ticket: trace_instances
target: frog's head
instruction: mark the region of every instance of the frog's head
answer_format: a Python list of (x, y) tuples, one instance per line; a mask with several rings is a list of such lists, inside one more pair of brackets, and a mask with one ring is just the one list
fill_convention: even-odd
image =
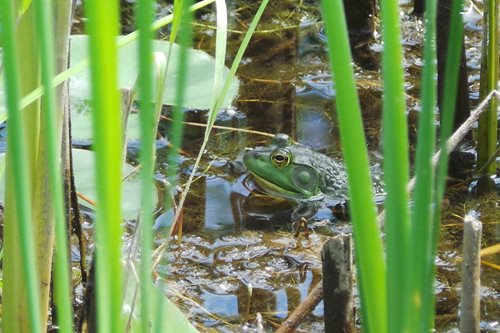
[(243, 161), (250, 172), (255, 178), (256, 183), (264, 190), (273, 195), (296, 198), (297, 199), (314, 199), (322, 195), (320, 188), (320, 183), (321, 179), (318, 171), (309, 162), (307, 156), (301, 156), (308, 153), (306, 149), (297, 147), (286, 134), (277, 134), (270, 145), (266, 147), (257, 147), (245, 153)]

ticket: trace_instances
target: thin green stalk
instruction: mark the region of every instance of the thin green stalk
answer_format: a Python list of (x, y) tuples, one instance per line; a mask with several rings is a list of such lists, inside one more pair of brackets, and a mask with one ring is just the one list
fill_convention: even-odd
[[(498, 56), (499, 39), (498, 38), (498, 9), (500, 5), (497, 0), (488, 0), (485, 4), (485, 18), (484, 27), (488, 30), (484, 33), (483, 50), (485, 54), (482, 62), (480, 98), (482, 99), (489, 93), (496, 88), (499, 73)], [(478, 151), (477, 164), (477, 169), (483, 169), (483, 167), (496, 150), (497, 140), (498, 114), (498, 101), (494, 98), (489, 105), (486, 113), (481, 116), (479, 121), (477, 151)], [(494, 174), (496, 169), (495, 163), (491, 163), (483, 172), (487, 174)]]
[(170, 34), (169, 39), (170, 45), (168, 50), (167, 59), (167, 72), (168, 70), (172, 54), (172, 49), (177, 38), (182, 17), (182, 9), (184, 5), (184, 4), (183, 0), (174, 0), (173, 15), (172, 23), (170, 29)]
[(358, 269), (359, 283), (362, 306), (362, 319), (364, 331), (373, 333), (387, 332), (387, 313), (386, 276), (382, 245), (376, 221), (376, 211), (373, 198), (372, 183), (358, 97), (355, 84), (349, 43), (343, 5), (342, 1), (321, 1), (322, 10), (329, 47), (329, 54), (336, 90), (336, 107), (345, 162), (349, 180), (350, 209), (354, 232), (356, 260)]
[(192, 41), (192, 26), (191, 28), (192, 14), (188, 9), (192, 1), (188, 0), (182, 2), (181, 21), (179, 24), (179, 36), (178, 41), (180, 46), (181, 46), (178, 54), (179, 62), (178, 67), (179, 75), (176, 81), (176, 89), (175, 104), (173, 108), (172, 123), (171, 131), (169, 137), (171, 145), (169, 152), (168, 159), (169, 170), (168, 171), (169, 177), (174, 177), (177, 173), (177, 156), (181, 143), (183, 130), (184, 112), (184, 103), (187, 80), (188, 66), (188, 49), (191, 45)]
[[(163, 104), (162, 102), (165, 89), (167, 73), (167, 60), (162, 52), (154, 52), (155, 78), (155, 84), (156, 88), (154, 118), (154, 126), (150, 130), (151, 137), (154, 138), (156, 134)], [(156, 303), (157, 311), (154, 311), (152, 321), (154, 324), (154, 331), (159, 333), (164, 331), (163, 323), (165, 322), (163, 314), (163, 304), (165, 303), (164, 296), (160, 294)], [(158, 292), (161, 288), (154, 287), (149, 277), (147, 281), (150, 285), (151, 290), (150, 301), (155, 299), (154, 294)], [(155, 147), (151, 146), (149, 149), (151, 150), (151, 156), (154, 163), (155, 155)], [(153, 268), (151, 265), (149, 267), (149, 274)], [(151, 180), (153, 175), (151, 171)], [(149, 303), (153, 305), (153, 302)]]
[[(227, 8), (224, 0), (216, 0), (217, 16), (216, 45), (214, 79), (212, 108), (209, 112), (208, 117), (208, 128), (210, 129), (205, 131), (205, 140), (208, 140), (208, 137), (211, 131), (211, 128), (215, 122), (220, 106), (224, 99), (221, 99), (221, 92), (223, 88), (223, 80), (225, 63), (227, 44)], [(226, 93), (225, 92), (223, 98), (224, 98)]]
[(153, 21), (154, 13), (153, 1), (149, 0), (139, 0), (137, 3), (136, 17), (139, 34), (139, 76), (138, 87), (140, 103), (141, 141), (141, 151), (140, 155), (141, 167), (141, 209), (142, 213), (141, 218), (141, 260), (140, 275), (141, 301), (140, 303), (142, 332), (146, 333), (150, 331), (150, 307), (151, 277), (152, 264), (151, 259), (152, 246), (153, 204), (153, 198), (154, 146), (154, 137), (156, 127), (153, 104), (151, 102), (153, 98), (153, 76), (152, 69), (153, 47), (153, 32), (150, 28), (150, 22)]
[[(22, 275), (17, 283), (23, 283), (26, 287), (26, 303), (28, 307), (29, 328), (32, 333), (41, 332), (41, 318), (39, 308), (40, 296), (38, 282), (38, 273), (36, 268), (33, 231), (32, 211), (29, 181), (31, 178), (28, 172), (28, 162), (22, 115), (20, 105), (20, 77), (18, 67), (17, 45), (14, 25), (15, 19), (13, 1), (0, 1), (0, 19), (4, 40), (3, 57), (5, 65), (4, 69), (7, 112), (10, 118), (7, 139), (9, 146), (7, 154), (7, 168), (11, 170), (6, 173), (13, 176), (7, 178), (7, 194), (11, 193), (8, 188), (12, 189), (14, 197), (6, 197), (6, 213), (8, 209), (13, 209), (15, 214), (6, 214), (5, 225), (7, 230), (7, 224), (15, 225), (18, 239), (12, 240), (19, 245), (22, 262)], [(24, 314), (19, 313), (18, 300), (14, 299), (12, 304), (6, 302), (8, 299), (4, 293), (3, 302), (3, 327), (6, 332), (11, 324), (9, 320), (21, 321)], [(6, 275), (11, 273), (5, 270), (13, 267), (17, 262), (7, 267), (7, 261), (14, 258), (6, 255), (4, 262), (4, 282), (6, 282)], [(9, 317), (5, 316), (8, 310), (16, 315)], [(15, 217), (15, 220), (8, 220), (8, 216)]]
[(122, 290), (121, 239), (122, 235), (121, 222), (121, 189), (122, 137), (120, 100), (118, 91), (117, 54), (116, 38), (118, 33), (118, 1), (109, 1), (87, 0), (85, 4), (85, 10), (88, 18), (87, 29), (89, 35), (90, 67), (91, 73), (94, 140), (94, 144), (96, 156), (97, 208), (95, 225), (96, 237), (97, 315), (99, 332), (121, 332), (123, 327), (121, 306)]
[[(176, 81), (176, 90), (175, 103), (172, 116), (172, 126), (169, 135), (171, 146), (169, 150), (167, 158), (168, 166), (168, 178), (173, 180), (177, 175), (178, 167), (177, 163), (178, 157), (178, 153), (181, 143), (183, 130), (184, 112), (184, 100), (187, 83), (188, 65), (188, 49), (192, 42), (192, 29), (191, 25), (192, 19), (192, 12), (190, 11), (192, 0), (186, 0), (177, 3), (182, 7), (175, 13), (180, 13), (181, 18), (179, 24), (179, 28), (178, 40), (180, 47), (178, 55), (179, 59), (178, 68), (179, 75)], [(164, 307), (164, 303), (160, 296), (156, 305), (155, 324), (155, 332), (160, 333), (164, 329), (163, 325), (162, 314)], [(166, 194), (166, 207), (171, 207), (172, 205), (170, 192)], [(176, 184), (172, 181), (173, 188)]]
[[(172, 117), (172, 125), (170, 133), (171, 145), (167, 159), (169, 167), (168, 172), (168, 177), (173, 180), (177, 173), (177, 166), (178, 152), (181, 145), (182, 135), (183, 130), (184, 112), (183, 104), (184, 100), (185, 88), (187, 81), (187, 49), (190, 45), (192, 41), (192, 36), (191, 25), (192, 17), (183, 7), (181, 13), (182, 20), (179, 24), (179, 43), (181, 48), (178, 54), (179, 59), (178, 68), (180, 74), (176, 83), (176, 97)], [(172, 234), (179, 216), (183, 204), (182, 199), (189, 189), (189, 186), (186, 186), (182, 197), (169, 232), (169, 236)], [(166, 207), (170, 207), (172, 203), (170, 195), (166, 195)], [(182, 6), (188, 6), (187, 2), (182, 2)], [(172, 184), (174, 187), (176, 184)]]
[(182, 9), (184, 5), (182, 0), (174, 0), (173, 14), (173, 18), (171, 28), (169, 39), (169, 40), (172, 45), (175, 41), (177, 37), (177, 35), (179, 31), (180, 25), (182, 18)]
[(436, 71), (436, 49), (435, 40), (437, 7), (435, 0), (427, 0), (424, 19), (425, 23), (424, 50), (424, 63), (421, 84), (422, 107), (419, 117), (417, 147), (415, 162), (415, 174), (416, 180), (414, 194), (414, 203), (412, 209), (412, 219), (410, 244), (411, 254), (410, 286), (412, 287), (411, 292), (409, 314), (410, 319), (407, 323), (407, 329), (417, 329), (423, 320), (428, 320), (423, 312), (423, 292), (428, 290), (427, 281), (425, 274), (428, 263), (433, 259), (432, 246), (432, 219), (434, 218), (432, 200), (434, 181), (434, 170), (432, 166), (432, 158), (435, 146), (435, 138), (436, 134), (434, 122), (434, 113), (437, 101), (436, 99), (437, 83), (435, 79)]
[(59, 328), (61, 332), (72, 332), (72, 314), (70, 280), (68, 267), (69, 267), (67, 236), (60, 157), (61, 144), (57, 129), (62, 123), (58, 116), (58, 112), (55, 101), (55, 92), (51, 84), (54, 73), (54, 50), (52, 8), (51, 3), (43, 0), (34, 0), (35, 17), (40, 49), (42, 82), (43, 86), (47, 87), (43, 96), (43, 114), (45, 126), (44, 130), (48, 164), (47, 166), (52, 207), (55, 219), (56, 254), (55, 267), (55, 293)]
[(399, 17), (399, 5), (397, 0), (384, 0), (380, 2), (381, 9), (382, 39), (384, 44), (382, 73), (384, 89), (383, 104), (383, 138), (385, 187), (387, 194), (385, 201), (385, 215), (387, 274), (388, 314), (389, 332), (399, 333), (403, 331), (405, 324), (408, 305), (409, 287), (408, 283), (409, 253), (409, 228), (410, 224), (408, 183), (409, 178), (408, 139), (404, 94), (403, 63)]
[(434, 201), (434, 207), (435, 207), (431, 238), (431, 255), (428, 259), (425, 275), (426, 280), (424, 284), (426, 288), (422, 293), (423, 297), (422, 302), (423, 305), (422, 310), (424, 320), (421, 321), (421, 327), (420, 332), (429, 332), (433, 326), (435, 314), (434, 303), (434, 294), (433, 290), (435, 275), (434, 257), (436, 253), (440, 230), (441, 202), (444, 194), (445, 186), (445, 181), (448, 169), (448, 157), (449, 153), (446, 143), (452, 132), (454, 112), (454, 107), (456, 104), (460, 57), (460, 51), (462, 46), (463, 32), (463, 24), (461, 12), (463, 4), (463, 0), (454, 0), (451, 7), (450, 29), (445, 68), (444, 86), (442, 106), (440, 111), (441, 117), (440, 146), (441, 152), (437, 168)]
[(197, 169), (209, 138), (215, 117), (222, 104), (240, 63), (244, 53), (263, 13), (269, 2), (269, 0), (263, 0), (256, 13), (246, 33), (235, 57), (229, 72), (227, 76), (221, 91), (215, 102), (215, 103), (209, 111), (209, 119), (205, 133), (204, 141), (201, 146), (196, 160), (189, 178), (185, 185), (184, 190), (178, 205), (179, 208), (174, 218), (174, 222), (169, 231), (169, 235), (172, 235), (174, 229), (179, 218), (183, 205), (191, 184), (192, 184)]

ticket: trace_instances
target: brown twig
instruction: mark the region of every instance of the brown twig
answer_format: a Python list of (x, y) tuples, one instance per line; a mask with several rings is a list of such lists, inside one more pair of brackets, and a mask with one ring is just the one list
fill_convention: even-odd
[(323, 295), (323, 282), (321, 279), (314, 288), (292, 313), (288, 317), (283, 323), (276, 333), (289, 333), (294, 332), (298, 325), (303, 322), (304, 318), (310, 314), (316, 307), (322, 299)]
[[(212, 128), (215, 129), (225, 130), (244, 133), (255, 134), (264, 136), (269, 137), (274, 137), (275, 134), (273, 134), (265, 132), (246, 129), (232, 127), (216, 125), (213, 125)], [(206, 128), (207, 124), (203, 123), (189, 122), (185, 122), (184, 120), (183, 124), (191, 126), (202, 127)], [(161, 115), (160, 118), (168, 121), (172, 121), (172, 119), (168, 117)]]

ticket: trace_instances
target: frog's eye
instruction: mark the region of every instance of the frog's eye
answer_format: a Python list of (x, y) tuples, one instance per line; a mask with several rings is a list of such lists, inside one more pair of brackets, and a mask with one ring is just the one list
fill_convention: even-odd
[(272, 154), (271, 157), (271, 161), (274, 166), (279, 168), (283, 168), (289, 165), (291, 161), (291, 155), (289, 151), (285, 149), (275, 149)]

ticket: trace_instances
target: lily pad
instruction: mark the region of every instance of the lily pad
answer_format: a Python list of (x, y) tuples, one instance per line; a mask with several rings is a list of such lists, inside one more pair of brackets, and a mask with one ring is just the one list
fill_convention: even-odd
[[(200, 50), (188, 49), (188, 69), (187, 86), (184, 107), (196, 109), (209, 109), (213, 101), (213, 87), (215, 63), (214, 58)], [(138, 62), (137, 41), (135, 40), (120, 48), (118, 53), (119, 59), (118, 67), (119, 75), (119, 88), (133, 87), (138, 75)], [(72, 76), (70, 80), (70, 97), (74, 106), (82, 103), (90, 98), (90, 73), (88, 67), (82, 71)], [(166, 84), (162, 102), (166, 105), (174, 105), (176, 91), (175, 82), (179, 75), (178, 70), (178, 65), (180, 46), (172, 43), (171, 57), (167, 74)], [(71, 50), (70, 61), (73, 66), (88, 57), (88, 35), (72, 35), (71, 40)], [(237, 94), (240, 82), (235, 78), (231, 84), (222, 107), (229, 107)], [(171, 43), (165, 41), (154, 40), (154, 51), (163, 53), (167, 58)], [(0, 72), (0, 115), (5, 113), (4, 79)], [(86, 112), (86, 117), (72, 123), (76, 125), (89, 128), (90, 124), (90, 118)], [(223, 74), (227, 77), (229, 70), (226, 66)], [(88, 133), (89, 131), (74, 129), (78, 132)], [(2, 51), (0, 47), (0, 62), (2, 58)], [(85, 135), (81, 139), (89, 138), (91, 136)], [(129, 121), (134, 124), (133, 116)]]
[[(214, 58), (200, 50), (188, 49), (188, 69), (187, 86), (184, 107), (199, 109), (209, 109), (213, 102)], [(163, 98), (163, 105), (175, 105), (176, 81), (179, 75), (178, 66), (180, 46), (166, 41), (153, 40), (153, 48), (154, 52), (161, 52), (167, 57), (171, 46), (171, 55)], [(119, 87), (133, 87), (138, 75), (138, 42), (136, 40), (118, 49), (120, 50), (118, 55)], [(77, 98), (90, 99), (90, 71), (86, 69), (72, 77), (70, 81), (71, 96)], [(88, 57), (88, 37), (84, 35), (72, 35), (71, 40), (71, 65), (76, 64)], [(223, 108), (229, 106), (237, 93), (239, 85), (238, 79), (234, 79), (223, 104)], [(227, 76), (229, 69), (225, 67), (225, 75)]]
[[(73, 149), (73, 157), (76, 191), (96, 202), (97, 197), (95, 183), (95, 153), (91, 151), (80, 149)], [(141, 194), (141, 186), (139, 174), (128, 177), (135, 171), (134, 167), (127, 163), (123, 164), (122, 171), (123, 178), (127, 178), (122, 183), (122, 201), (121, 205), (123, 218), (130, 220), (136, 219), (140, 210)], [(4, 203), (5, 187), (5, 178), (2, 171), (0, 179), (0, 201)], [(5, 163), (5, 153), (0, 153), (0, 169), (3, 170)], [(95, 207), (80, 198), (79, 203), (94, 210)], [(159, 197), (155, 188), (153, 196), (156, 204)]]
[[(92, 142), (93, 134), (93, 123), (91, 115), (91, 108), (88, 101), (80, 99), (73, 99), (71, 101), (71, 133), (73, 142), (86, 142), (90, 144)], [(127, 125), (127, 140), (140, 140), (141, 137), (139, 113), (131, 113), (128, 118)]]
[[(97, 198), (95, 183), (95, 153), (91, 151), (80, 149), (73, 149), (73, 158), (76, 190), (95, 202)], [(122, 183), (122, 200), (121, 205), (123, 218), (128, 219), (136, 219), (140, 210), (141, 196), (141, 185), (140, 178), (138, 174), (128, 177), (135, 169), (130, 164), (124, 163), (122, 170), (123, 178), (127, 178)], [(80, 204), (94, 209), (90, 204), (80, 199)], [(158, 198), (157, 193), (155, 188), (154, 198), (156, 202)]]
[[(181, 332), (184, 333), (200, 333), (190, 322), (184, 313), (171, 301), (165, 296), (165, 291), (157, 285), (151, 285), (150, 301), (149, 302), (151, 317), (151, 331)], [(132, 331), (140, 331), (141, 326), (140, 306), (137, 305), (137, 301), (134, 295), (138, 287), (137, 283), (130, 283), (127, 287), (127, 295), (125, 300), (126, 308), (129, 309), (133, 309), (132, 322)], [(158, 309), (159, 305), (161, 308), (161, 317), (158, 321), (154, 316), (159, 313)], [(130, 274), (134, 274), (132, 271)], [(160, 327), (155, 326), (160, 325)]]

